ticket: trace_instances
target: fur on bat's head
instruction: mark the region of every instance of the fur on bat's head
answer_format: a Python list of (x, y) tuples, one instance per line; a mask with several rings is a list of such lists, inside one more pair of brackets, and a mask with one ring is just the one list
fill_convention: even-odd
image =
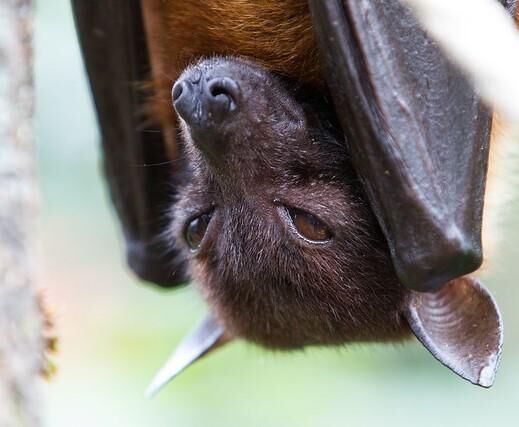
[(183, 149), (188, 165), (189, 178), (172, 209), (172, 226), (168, 233), (177, 244), (193, 279), (209, 304), (216, 320), (204, 324), (199, 335), (188, 341), (198, 349), (188, 349), (157, 377), (159, 386), (210, 348), (223, 330), (226, 338), (243, 338), (269, 348), (288, 349), (312, 345), (335, 345), (355, 341), (387, 341), (405, 338), (411, 330), (440, 361), (471, 382), (487, 386), (491, 384), (500, 353), (502, 338), (499, 314), (492, 298), (478, 282), (469, 278), (454, 280), (437, 293), (421, 294), (405, 289), (397, 280), (385, 240), (363, 194), (361, 186), (351, 165), (348, 147), (324, 97), (310, 96), (293, 84), (287, 84), (267, 71), (249, 62), (233, 58), (214, 58), (200, 62), (185, 70), (173, 88), (173, 104), (181, 120)]
[(399, 338), (407, 334), (408, 328), (401, 314), (408, 292), (398, 283), (381, 233), (364, 199), (344, 141), (327, 105), (316, 106), (314, 97), (308, 103), (297, 90), (287, 88), (272, 74), (248, 62), (234, 59), (211, 59), (199, 63), (185, 70), (173, 90), (174, 106), (182, 119), (184, 147), (191, 170), (191, 181), (181, 192), (173, 213), (174, 220), (173, 231), (189, 261), (190, 273), (228, 334), (247, 339), (268, 347), (291, 348), (314, 344), (337, 344), (349, 341), (386, 340)]

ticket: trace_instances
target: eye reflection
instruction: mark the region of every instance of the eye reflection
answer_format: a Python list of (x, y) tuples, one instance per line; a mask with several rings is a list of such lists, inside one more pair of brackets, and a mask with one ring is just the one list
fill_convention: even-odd
[(303, 237), (308, 240), (316, 242), (323, 242), (331, 239), (332, 233), (326, 224), (325, 224), (315, 216), (302, 210), (287, 207), (286, 209), (290, 217), (297, 232)]
[(211, 213), (205, 213), (191, 220), (187, 225), (185, 231), (185, 239), (187, 244), (192, 251), (196, 250), (199, 248), (204, 237), (211, 219)]

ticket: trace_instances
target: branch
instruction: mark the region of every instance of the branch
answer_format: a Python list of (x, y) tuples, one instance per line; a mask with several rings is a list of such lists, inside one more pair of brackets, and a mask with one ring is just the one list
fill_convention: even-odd
[(33, 103), (31, 34), (32, 4), (31, 0), (1, 0), (0, 5), (0, 426), (5, 427), (40, 426), (39, 405), (39, 374), (42, 365), (43, 343), (41, 332), (42, 322), (34, 287), (33, 253), (35, 234), (36, 197), (33, 168), (32, 131), (31, 127)]

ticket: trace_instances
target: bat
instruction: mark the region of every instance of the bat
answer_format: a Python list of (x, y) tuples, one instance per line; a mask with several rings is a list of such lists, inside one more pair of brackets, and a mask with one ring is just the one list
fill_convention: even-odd
[[(321, 311), (305, 319), (307, 325), (290, 338), (283, 327), (274, 333), (271, 324), (279, 325), (282, 318), (290, 324), (303, 315), (292, 310), (293, 319), (284, 317), (282, 299), (259, 328), (250, 327), (256, 318), (241, 315), (244, 311), (218, 302), (216, 295), (231, 300), (237, 296), (206, 292), (218, 315), (205, 321), (169, 367), (169, 375), (224, 341), (237, 335), (274, 348), (290, 348), (313, 344), (338, 344), (352, 340), (387, 340), (405, 337), (407, 325), (440, 361), (472, 382), (488, 387), (492, 382), (501, 347), (501, 323), (495, 303), (486, 290), (472, 278), (459, 278), (477, 269), (481, 262), (481, 219), (491, 118), (461, 74), (447, 61), (405, 8), (393, 1), (288, 1), (280, 8), (278, 2), (163, 2), (111, 1), (95, 6), (78, 0), (74, 2), (75, 14), (102, 130), (106, 169), (111, 192), (125, 232), (129, 264), (141, 277), (164, 286), (176, 286), (191, 275), (203, 274), (188, 262), (179, 247), (167, 252), (157, 242), (156, 236), (168, 226), (163, 212), (171, 196), (161, 183), (179, 180), (174, 190), (183, 194), (180, 175), (155, 168), (136, 170), (135, 164), (160, 163), (171, 159), (175, 165), (183, 162), (177, 150), (178, 126), (171, 109), (165, 110), (158, 101), (154, 113), (162, 133), (143, 125), (136, 112), (141, 111), (147, 100), (129, 83), (144, 80), (150, 64), (158, 94), (170, 89), (156, 77), (166, 71), (174, 80), (186, 65), (199, 56), (232, 53), (245, 57), (314, 90), (329, 90), (347, 145), (334, 132), (313, 126), (305, 131), (321, 130), (315, 141), (342, 141), (352, 153), (348, 163), (358, 183), (350, 189), (364, 202), (358, 205), (360, 223), (372, 225), (355, 236), (367, 237), (360, 245), (370, 243), (366, 258), (378, 256), (392, 296), (382, 293), (363, 308), (372, 314), (351, 320), (378, 323), (380, 327), (354, 328), (356, 332), (342, 332), (334, 321), (347, 311), (349, 297), (337, 293), (326, 318)], [(285, 221), (315, 223), (316, 216), (306, 210), (278, 203), (286, 212)], [(440, 306), (453, 313), (455, 328), (443, 329), (434, 325), (435, 311)], [(232, 262), (221, 267), (233, 272), (220, 287), (236, 281), (242, 274)], [(467, 334), (474, 313), (481, 313), (477, 335)], [(309, 287), (306, 295), (318, 302), (324, 295)], [(280, 278), (294, 270), (284, 261), (282, 271), (274, 271)], [(386, 314), (377, 303), (394, 297)], [(305, 105), (285, 92), (284, 97), (292, 106)], [(212, 222), (207, 211), (193, 227)], [(251, 306), (259, 310), (262, 303), (247, 293)], [(250, 128), (268, 135), (276, 129)], [(393, 313), (393, 321), (386, 323), (380, 319)], [(264, 82), (272, 82), (272, 75), (262, 73)], [(255, 264), (248, 281), (259, 274)], [(193, 142), (198, 138), (183, 130)], [(316, 288), (323, 288), (314, 276)]]
[(435, 293), (415, 292), (402, 286), (391, 261), (387, 243), (368, 204), (366, 196), (352, 163), (351, 152), (329, 103), (314, 94), (307, 88), (281, 82), (271, 72), (240, 59), (216, 57), (199, 62), (185, 70), (173, 87), (173, 102), (181, 124), (180, 151), (185, 154), (190, 175), (179, 192), (171, 214), (172, 224), (164, 238), (176, 242), (179, 255), (189, 267), (188, 271), (213, 313), (175, 354), (150, 387), (151, 395), (195, 359), (227, 341), (240, 337), (264, 347), (280, 350), (296, 349), (311, 345), (340, 345), (352, 342), (383, 342), (404, 340), (413, 332), (439, 360), (464, 377), (479, 385), (489, 386), (492, 382), (502, 343), (502, 325), (496, 304), (483, 286), (470, 277), (454, 280)]

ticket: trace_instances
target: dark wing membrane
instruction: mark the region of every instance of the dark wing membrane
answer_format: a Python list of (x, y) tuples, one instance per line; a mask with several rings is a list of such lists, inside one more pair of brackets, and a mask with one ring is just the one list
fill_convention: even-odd
[(491, 114), (482, 104), (465, 78), (455, 69), (421, 28), (409, 9), (394, 0), (309, 0), (314, 26), (321, 52), (324, 71), (347, 139), (352, 148), (354, 163), (375, 213), (388, 241), (394, 265), (401, 281), (406, 287), (419, 291), (432, 291), (454, 278), (472, 272), (480, 266), (482, 258), (481, 239), (481, 226), (490, 136)]
[(149, 63), (140, 4), (140, 0), (108, 0), (100, 2), (85, 0), (72, 0), (77, 30), (91, 86), (102, 136), (102, 144), (104, 167), (112, 198), (124, 232), (128, 263), (138, 276), (145, 280), (167, 287), (174, 286), (185, 281), (182, 266), (173, 264), (174, 254), (161, 244), (158, 237), (166, 225), (166, 212), (171, 196), (172, 171), (168, 166), (148, 166), (167, 162), (164, 142), (159, 130), (144, 127), (142, 115), (145, 98), (138, 88), (138, 84), (149, 78)]

